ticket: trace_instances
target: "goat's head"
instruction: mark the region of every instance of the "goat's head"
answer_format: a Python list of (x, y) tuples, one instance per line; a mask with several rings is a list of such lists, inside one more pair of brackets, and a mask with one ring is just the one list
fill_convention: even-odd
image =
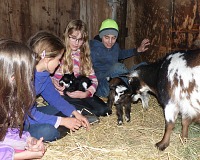
[(59, 84), (61, 86), (65, 86), (65, 88), (69, 88), (70, 86), (73, 82), (75, 78), (74, 73), (70, 74), (64, 74), (62, 78), (60, 79)]
[(140, 78), (140, 72), (136, 70), (133, 71), (127, 76), (129, 80), (128, 81), (129, 84), (131, 88), (132, 92), (132, 100), (134, 101), (138, 101), (139, 98), (142, 102), (143, 108), (148, 108), (149, 97), (149, 93), (147, 93), (151, 90), (150, 89)]
[(128, 100), (129, 102), (131, 98), (130, 98), (132, 94), (130, 90), (127, 86), (123, 85), (120, 85), (116, 87), (115, 90), (114, 104), (124, 103), (128, 103), (126, 101)]

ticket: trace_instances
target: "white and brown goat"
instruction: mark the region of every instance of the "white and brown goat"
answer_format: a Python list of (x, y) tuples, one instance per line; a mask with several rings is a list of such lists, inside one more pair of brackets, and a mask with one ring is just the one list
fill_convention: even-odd
[(169, 146), (170, 140), (170, 136), (175, 124), (178, 114), (182, 115), (182, 137), (187, 139), (189, 125), (193, 122), (200, 122), (200, 50), (195, 50), (193, 51), (179, 51), (169, 54), (163, 59), (154, 63), (147, 65), (141, 66), (133, 71), (128, 75), (129, 79), (129, 83), (134, 93), (133, 100), (135, 95), (136, 96), (150, 92), (154, 93), (158, 101), (163, 108), (165, 119), (165, 131), (162, 140), (154, 145), (160, 150), (165, 150)]
[(116, 113), (118, 118), (117, 121), (118, 125), (122, 125), (123, 121), (123, 106), (125, 110), (125, 119), (128, 123), (130, 121), (131, 103), (131, 95), (132, 95), (130, 90), (126, 83), (120, 78), (116, 77), (117, 78), (112, 78), (109, 82), (110, 92), (108, 97), (108, 101), (107, 103), (111, 110), (112, 110), (112, 106), (115, 105), (116, 109)]

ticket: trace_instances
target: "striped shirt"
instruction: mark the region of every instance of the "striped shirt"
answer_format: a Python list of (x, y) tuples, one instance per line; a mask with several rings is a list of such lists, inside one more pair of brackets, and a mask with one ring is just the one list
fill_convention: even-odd
[[(80, 74), (80, 51), (78, 51), (74, 53), (71, 53), (71, 57), (73, 62), (73, 70), (75, 77), (79, 76)], [(89, 78), (92, 80), (92, 84), (87, 90), (91, 93), (90, 97), (91, 95), (91, 98), (96, 91), (96, 87), (97, 89), (98, 83), (97, 78), (93, 69), (92, 69), (89, 76), (87, 77)], [(58, 84), (60, 79), (61, 79), (63, 75), (62, 72), (61, 67), (59, 67), (56, 71), (53, 77), (52, 77), (56, 82)], [(67, 70), (65, 74), (69, 74), (69, 70), (68, 72)], [(62, 92), (58, 90), (60, 94), (64, 94)], [(53, 83), (55, 83), (54, 80)]]

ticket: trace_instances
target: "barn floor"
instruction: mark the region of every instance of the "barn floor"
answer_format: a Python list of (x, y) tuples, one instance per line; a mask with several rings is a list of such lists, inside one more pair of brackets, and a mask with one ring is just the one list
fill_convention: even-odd
[(86, 130), (82, 128), (76, 132), (72, 133), (57, 141), (46, 144), (47, 148), (47, 151), (42, 159), (43, 160), (195, 160), (200, 159), (200, 124), (191, 124), (189, 134), (189, 139), (184, 143), (180, 137), (181, 129), (180, 117), (176, 122), (176, 126), (171, 136), (171, 140), (170, 145), (165, 151), (159, 151), (154, 147), (155, 143), (162, 139), (164, 128), (164, 120), (162, 110), (159, 106), (155, 98), (151, 97), (148, 110), (143, 110), (140, 101), (136, 104), (132, 104), (131, 122), (127, 123), (125, 122), (122, 126), (118, 126), (116, 122), (115, 108), (113, 108), (113, 115), (106, 117), (100, 117), (100, 123), (92, 125), (90, 131), (86, 131)]

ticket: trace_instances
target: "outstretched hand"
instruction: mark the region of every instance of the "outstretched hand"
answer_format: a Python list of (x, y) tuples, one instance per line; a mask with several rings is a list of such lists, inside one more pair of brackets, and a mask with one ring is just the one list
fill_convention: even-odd
[(88, 131), (90, 129), (90, 125), (86, 117), (79, 113), (80, 112), (74, 111), (71, 113), (80, 121), (82, 126), (85, 127)]
[(86, 117), (85, 117), (76, 111), (73, 111), (72, 114), (76, 117), (63, 117), (62, 116), (60, 125), (70, 129), (70, 130), (75, 131), (79, 129), (80, 127), (84, 127), (88, 130), (90, 127), (90, 125)]
[(137, 48), (137, 52), (144, 52), (149, 49), (148, 48), (147, 46), (151, 45), (150, 44), (150, 40), (148, 39), (144, 39), (141, 43), (141, 45)]

